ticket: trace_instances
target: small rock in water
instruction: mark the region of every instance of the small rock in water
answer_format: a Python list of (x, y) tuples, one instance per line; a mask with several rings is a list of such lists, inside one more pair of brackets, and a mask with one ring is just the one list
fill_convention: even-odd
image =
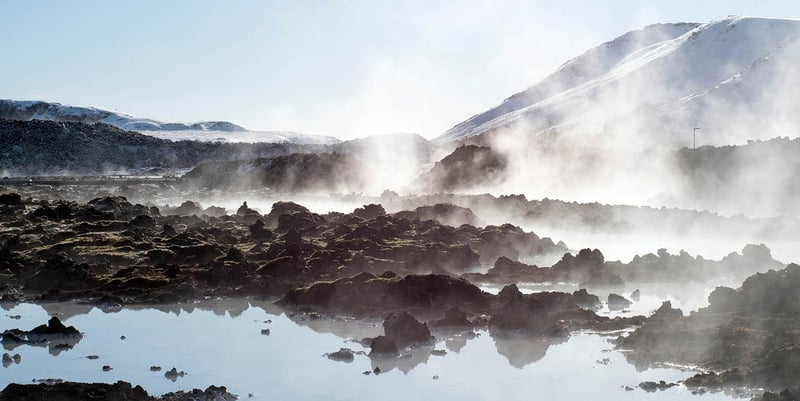
[(631, 293), (630, 297), (633, 301), (638, 302), (640, 299), (640, 291), (638, 288)]
[(253, 394), (252, 393), (248, 393), (248, 398), (252, 398), (253, 396)]
[(270, 329), (262, 329), (261, 332), (262, 335), (269, 336), (270, 334)]
[(436, 350), (436, 349), (431, 351), (431, 355), (440, 356), (444, 356), (448, 353), (447, 352), (446, 350)]
[(95, 360), (101, 358), (97, 355), (88, 355), (90, 356), (86, 356), (86, 358), (91, 360)]
[(602, 365), (608, 365), (610, 364), (610, 360), (609, 358), (605, 358), (601, 360), (597, 360), (596, 363)]
[(17, 364), (21, 363), (21, 355), (19, 354), (14, 354), (12, 358), (15, 364)]
[(125, 337), (127, 336), (123, 335), (121, 337), (120, 335), (120, 340), (124, 340), (127, 338)]
[(380, 368), (376, 366), (373, 370), (373, 372), (376, 376), (377, 375), (381, 373), (381, 369)]
[(108, 365), (104, 365), (102, 368), (103, 371), (106, 372), (111, 371), (113, 368)]
[(12, 358), (8, 353), (4, 353), (2, 356), (2, 364), (5, 368), (6, 367), (10, 366), (13, 362)]
[(19, 320), (21, 319), (21, 315), (8, 315), (6, 316), (10, 318), (10, 319)]
[(439, 378), (439, 376), (438, 375), (434, 375), (432, 378), (434, 379), (432, 380), (438, 380)]
[(364, 375), (369, 375), (373, 372), (368, 370), (361, 373)]
[(162, 368), (159, 366), (154, 366), (156, 365), (150, 367), (150, 369), (151, 372), (156, 372), (161, 371)]

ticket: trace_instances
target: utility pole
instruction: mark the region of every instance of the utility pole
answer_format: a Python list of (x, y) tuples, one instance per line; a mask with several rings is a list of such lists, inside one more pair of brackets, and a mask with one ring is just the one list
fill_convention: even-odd
[(693, 150), (696, 149), (696, 132), (702, 128), (699, 127), (694, 127), (693, 130)]

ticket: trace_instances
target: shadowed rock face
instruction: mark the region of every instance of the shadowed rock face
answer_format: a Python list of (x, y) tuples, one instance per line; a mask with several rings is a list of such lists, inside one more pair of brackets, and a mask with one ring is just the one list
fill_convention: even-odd
[(419, 177), (412, 185), (412, 187), (422, 189), (425, 193), (448, 192), (463, 190), (467, 190), (490, 183), (496, 184), (503, 181), (506, 173), (507, 161), (505, 157), (497, 153), (491, 148), (483, 146), (469, 145), (463, 145), (435, 164), (433, 168)]
[(697, 376), (691, 383), (704, 386), (747, 385), (763, 386), (778, 390), (794, 385), (800, 371), (800, 323), (796, 318), (800, 313), (800, 304), (796, 298), (796, 290), (800, 284), (800, 266), (792, 264), (781, 270), (756, 274), (745, 280), (740, 289), (718, 288), (709, 296), (709, 306), (687, 317), (666, 303), (638, 329), (626, 337), (620, 337), (617, 346), (633, 350), (629, 358), (640, 364), (662, 361), (701, 365), (721, 374), (719, 375)]

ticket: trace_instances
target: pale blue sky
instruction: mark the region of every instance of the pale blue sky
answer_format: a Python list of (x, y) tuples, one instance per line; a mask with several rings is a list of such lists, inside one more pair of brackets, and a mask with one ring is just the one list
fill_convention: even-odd
[(324, 1), (83, 1), (0, 1), (0, 98), (56, 101), (69, 104), (91, 105), (167, 121), (230, 120), (251, 129), (284, 130), (333, 135), (344, 138), (395, 132), (415, 132), (430, 137), (526, 88), (584, 50), (649, 23), (685, 21), (706, 22), (729, 14), (800, 18), (799, 1), (681, 0), (441, 1), (400, 0)]

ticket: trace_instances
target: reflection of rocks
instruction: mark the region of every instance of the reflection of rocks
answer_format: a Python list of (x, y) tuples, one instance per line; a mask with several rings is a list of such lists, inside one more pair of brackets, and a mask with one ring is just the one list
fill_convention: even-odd
[(520, 369), (541, 359), (545, 356), (547, 351), (550, 346), (565, 342), (568, 338), (560, 337), (522, 336), (514, 338), (492, 336), (498, 353), (506, 358), (511, 366)]
[(353, 362), (355, 355), (352, 349), (348, 348), (340, 348), (340, 350), (335, 352), (329, 353), (324, 354), (324, 356), (331, 360), (335, 361), (339, 361), (349, 363)]
[(383, 325), (386, 337), (393, 341), (400, 348), (404, 348), (411, 345), (432, 344), (433, 338), (426, 323), (422, 323), (417, 320), (407, 312), (400, 312), (391, 314), (385, 318)]
[(186, 376), (186, 372), (177, 370), (175, 367), (171, 368), (171, 369), (164, 373), (164, 377), (174, 382), (179, 378)]
[(626, 309), (632, 305), (632, 302), (620, 295), (611, 292), (608, 296), (608, 306), (610, 310), (615, 311)]
[(445, 345), (447, 349), (455, 353), (459, 353), (466, 345), (469, 339), (475, 338), (476, 334), (473, 332), (468, 332), (464, 333), (455, 335), (445, 338)]
[(19, 354), (14, 354), (13, 356), (5, 352), (2, 356), (2, 363), (3, 367), (8, 367), (13, 364), (17, 364), (21, 363), (21, 355)]
[(51, 354), (58, 355), (61, 351), (70, 349), (82, 339), (82, 335), (75, 327), (71, 326), (67, 327), (56, 317), (52, 317), (47, 324), (40, 325), (29, 331), (14, 329), (5, 330), (2, 334), (2, 341), (3, 347), (7, 350), (12, 350), (21, 345), (28, 345), (48, 347)]
[(457, 332), (472, 331), (474, 325), (467, 318), (467, 314), (456, 306), (446, 311), (443, 318), (438, 320), (429, 321), (428, 326), (432, 329), (438, 332)]
[(388, 372), (396, 368), (404, 373), (408, 373), (420, 364), (426, 363), (430, 357), (431, 353), (434, 349), (434, 345), (425, 345), (402, 350), (398, 356), (374, 355), (370, 355), (370, 357), (373, 369), (380, 369), (380, 372)]

